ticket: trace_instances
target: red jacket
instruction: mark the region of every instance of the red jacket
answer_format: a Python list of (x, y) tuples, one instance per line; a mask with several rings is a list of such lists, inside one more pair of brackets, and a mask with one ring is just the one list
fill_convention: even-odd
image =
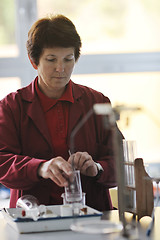
[[(11, 189), (10, 207), (15, 207), (17, 199), (24, 194), (31, 194), (38, 198), (39, 202), (47, 205), (56, 203), (50, 202), (50, 192), (53, 191), (53, 182), (49, 179), (45, 180), (37, 176), (37, 169), (40, 163), (45, 160), (49, 160), (54, 157), (55, 157), (51, 142), (50, 136), (45, 121), (44, 115), (35, 90), (34, 80), (30, 85), (6, 96), (0, 103), (0, 182), (7, 187)], [(108, 188), (116, 186), (115, 167), (115, 163), (113, 158), (112, 139), (112, 131), (104, 129), (101, 117), (93, 114), (76, 135), (74, 143), (76, 151), (87, 151), (95, 161), (100, 163), (103, 167), (104, 171), (99, 179), (95, 181), (95, 178), (85, 176), (81, 176), (83, 192), (86, 192), (87, 205), (102, 211), (107, 210), (112, 208)], [(86, 87), (73, 83), (73, 90), (74, 102), (70, 106), (67, 144), (70, 145), (70, 136), (73, 129), (92, 107), (94, 103), (105, 102), (110, 102), (108, 98), (103, 96), (101, 93)]]

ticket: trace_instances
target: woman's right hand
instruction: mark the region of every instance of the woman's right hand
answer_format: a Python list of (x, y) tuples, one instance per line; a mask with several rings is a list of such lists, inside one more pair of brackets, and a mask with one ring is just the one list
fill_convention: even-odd
[(69, 163), (61, 157), (55, 157), (57, 158), (52, 158), (52, 159), (43, 163), (41, 163), (38, 169), (38, 175), (43, 178), (45, 179), (49, 179), (49, 178), (57, 184), (58, 186), (63, 187), (68, 186), (68, 180), (72, 174), (72, 171), (71, 164)]

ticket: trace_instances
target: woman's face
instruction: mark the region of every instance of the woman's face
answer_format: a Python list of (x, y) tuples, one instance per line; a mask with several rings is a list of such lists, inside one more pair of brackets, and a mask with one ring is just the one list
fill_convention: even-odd
[(61, 97), (65, 89), (66, 84), (69, 82), (75, 63), (74, 48), (71, 48), (54, 47), (52, 48), (44, 48), (37, 67), (38, 75), (38, 84), (42, 92), (46, 95), (51, 98), (57, 98)]

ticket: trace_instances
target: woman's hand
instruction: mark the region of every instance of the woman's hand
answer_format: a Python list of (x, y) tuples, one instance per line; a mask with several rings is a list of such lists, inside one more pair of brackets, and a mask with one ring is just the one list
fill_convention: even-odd
[(69, 163), (72, 165), (72, 163), (74, 164), (74, 168), (77, 170), (81, 170), (79, 171), (84, 175), (93, 177), (97, 175), (98, 171), (97, 167), (91, 156), (86, 152), (77, 152), (73, 154), (69, 157), (68, 162)]
[(54, 158), (41, 164), (38, 169), (38, 175), (43, 178), (45, 179), (49, 179), (49, 178), (57, 184), (58, 186), (63, 187), (68, 186), (68, 180), (71, 175), (72, 175), (72, 171), (71, 164), (65, 160), (61, 157), (58, 157)]

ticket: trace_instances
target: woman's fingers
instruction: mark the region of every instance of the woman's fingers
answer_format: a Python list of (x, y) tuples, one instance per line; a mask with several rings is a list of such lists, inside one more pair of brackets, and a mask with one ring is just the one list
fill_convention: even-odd
[(46, 179), (50, 178), (53, 181), (58, 185), (61, 186), (67, 186), (68, 184), (68, 179), (72, 173), (72, 169), (70, 164), (65, 160), (61, 157), (56, 157), (58, 158), (54, 158), (41, 164), (38, 170), (38, 175)]
[(69, 164), (70, 163), (74, 162), (74, 165), (75, 169), (80, 170), (81, 173), (88, 176), (96, 176), (98, 171), (96, 166), (95, 163), (90, 155), (86, 152), (77, 152), (74, 154), (72, 154), (68, 160)]

